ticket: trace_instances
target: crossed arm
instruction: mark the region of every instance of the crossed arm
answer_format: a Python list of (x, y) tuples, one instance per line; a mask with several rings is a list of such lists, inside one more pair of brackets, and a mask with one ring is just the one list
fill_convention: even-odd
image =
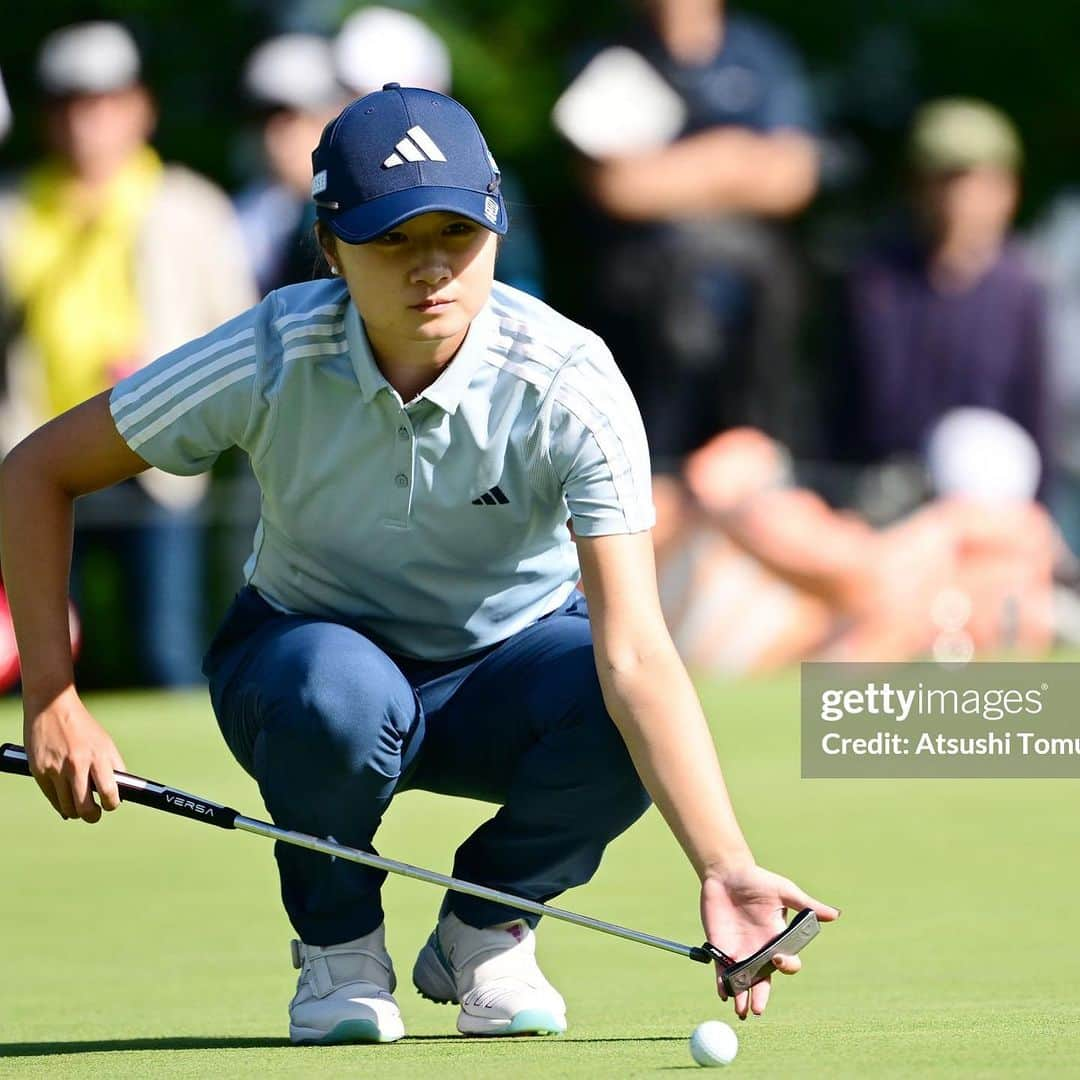
[(736, 127), (716, 127), (689, 136), (654, 151), (606, 159), (586, 165), (586, 183), (592, 197), (603, 210), (619, 219), (645, 221), (698, 217), (720, 212), (742, 212), (771, 217), (790, 217), (808, 204), (816, 192), (818, 177), (818, 153), (812, 138), (792, 128), (763, 134)]

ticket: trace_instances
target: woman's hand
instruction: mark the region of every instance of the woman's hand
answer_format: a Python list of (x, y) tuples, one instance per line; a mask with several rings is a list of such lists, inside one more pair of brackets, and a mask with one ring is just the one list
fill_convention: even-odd
[[(733, 868), (705, 873), (701, 892), (701, 916), (707, 940), (738, 961), (750, 956), (786, 927), (785, 909), (812, 908), (820, 921), (833, 921), (841, 911), (812, 898), (788, 879), (749, 862)], [(748, 990), (735, 995), (734, 1006), (739, 1019), (745, 1019), (750, 1011), (759, 1016), (765, 1009), (771, 989), (770, 979), (765, 979)], [(794, 974), (801, 969), (799, 956), (779, 954), (772, 959), (777, 970), (785, 974)], [(717, 965), (717, 985), (721, 1000), (728, 998)]]
[[(110, 812), (120, 805), (120, 797), (113, 770), (126, 770), (123, 761), (111, 738), (86, 709), (74, 688), (70, 687), (42, 708), (35, 709), (26, 704), (24, 730), (26, 750), (31, 773), (42, 791), (59, 814), (66, 819), (80, 817), (89, 824), (100, 820), (102, 808)], [(101, 806), (92, 795), (96, 789)]]
[[(68, 600), (74, 499), (144, 471), (149, 464), (131, 450), (117, 431), (106, 391), (51, 420), (14, 447), (0, 465), (0, 535), (4, 581), (18, 642), (24, 702), (24, 739), (30, 772), (59, 815), (96, 823), (103, 809), (114, 810), (120, 803), (113, 770), (123, 768), (122, 760), (110, 737), (86, 711), (75, 690)], [(100, 806), (95, 801), (92, 788), (97, 790)]]

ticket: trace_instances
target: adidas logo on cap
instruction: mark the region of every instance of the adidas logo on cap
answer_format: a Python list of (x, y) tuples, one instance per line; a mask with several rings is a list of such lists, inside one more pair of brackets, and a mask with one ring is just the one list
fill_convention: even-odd
[(325, 129), (312, 155), (313, 195), (318, 218), (346, 243), (367, 243), (420, 213), (436, 211), (464, 216), (501, 235), (507, 231), (507, 218), (499, 174), (474, 117), (456, 100), (427, 90), (388, 83), (382, 89), (351, 102)]
[(415, 125), (408, 130), (405, 136), (396, 144), (395, 151), (382, 162), (382, 168), (390, 168), (410, 162), (429, 161), (446, 161), (447, 159), (441, 150), (421, 126)]

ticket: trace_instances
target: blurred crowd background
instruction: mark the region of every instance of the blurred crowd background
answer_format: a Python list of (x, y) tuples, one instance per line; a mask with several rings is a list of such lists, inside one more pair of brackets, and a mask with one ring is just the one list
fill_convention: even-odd
[[(210, 6), (146, 0), (77, 3), (23, 6), (0, 40), (0, 444), (5, 451), (38, 424), (283, 286), (325, 273), (311, 236), (310, 153), (323, 126), (345, 102), (391, 81), (453, 93), (475, 113), (503, 170), (512, 223), (496, 274), (603, 334), (640, 402), (653, 454), (661, 599), (678, 646), (695, 669), (741, 676), (810, 658), (867, 659), (1033, 655), (1080, 638), (1080, 84), (1071, 75), (1080, 8), (1052, 0), (1025, 9), (952, 0), (890, 2), (762, 0), (445, 1), (366, 5), (337, 0), (225, 0)], [(243, 460), (225, 455), (205, 479), (148, 474), (77, 505), (72, 624), (84, 686), (194, 685), (210, 630), (240, 582), (258, 511), (258, 492)], [(13, 685), (18, 665), (0, 598), (0, 684)]]

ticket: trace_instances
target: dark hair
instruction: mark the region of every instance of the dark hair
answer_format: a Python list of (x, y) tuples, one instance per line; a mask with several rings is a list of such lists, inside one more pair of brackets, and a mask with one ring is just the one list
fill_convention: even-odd
[(336, 253), (337, 236), (322, 221), (316, 220), (314, 224), (312, 235), (314, 239), (314, 256), (311, 275), (311, 280), (321, 279), (332, 275), (330, 262), (326, 254), (327, 248)]

